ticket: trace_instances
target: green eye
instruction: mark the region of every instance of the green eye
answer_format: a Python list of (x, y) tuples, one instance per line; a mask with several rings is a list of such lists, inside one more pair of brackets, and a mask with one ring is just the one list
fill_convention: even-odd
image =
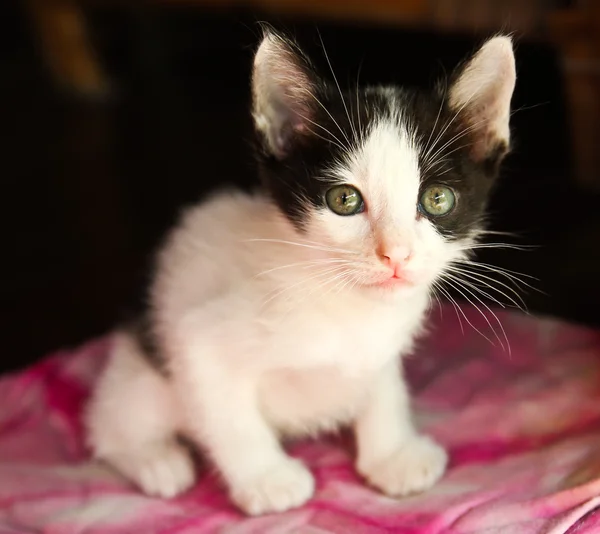
[(364, 210), (364, 202), (362, 196), (358, 190), (352, 186), (348, 185), (337, 185), (326, 192), (326, 201), (329, 208), (335, 213), (342, 216), (348, 216), (358, 214)]
[(421, 211), (430, 216), (437, 217), (446, 215), (451, 212), (455, 205), (456, 201), (454, 192), (449, 188), (445, 186), (436, 185), (430, 187), (425, 190), (421, 197), (419, 207)]

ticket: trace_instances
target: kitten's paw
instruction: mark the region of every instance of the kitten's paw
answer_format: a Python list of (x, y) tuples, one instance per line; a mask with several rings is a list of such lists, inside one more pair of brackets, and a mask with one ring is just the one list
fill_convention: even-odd
[(176, 496), (192, 487), (195, 482), (196, 476), (194, 464), (189, 450), (175, 441), (170, 441), (164, 443), (148, 446), (137, 454), (131, 453), (123, 455), (116, 455), (107, 459), (114, 467), (138, 486), (147, 495), (165, 498), (171, 498)]
[(399, 448), (390, 456), (380, 461), (365, 467), (359, 467), (359, 472), (373, 486), (389, 496), (403, 496), (420, 492), (430, 488), (439, 480), (445, 471), (448, 459), (447, 454), (443, 448), (430, 438), (426, 436), (416, 436)]
[(314, 492), (314, 480), (312, 475), (309, 471), (301, 462), (291, 459), (286, 459), (268, 471), (248, 481), (242, 486), (232, 489), (231, 498), (247, 515), (258, 515), (284, 511), (301, 506), (311, 498)]

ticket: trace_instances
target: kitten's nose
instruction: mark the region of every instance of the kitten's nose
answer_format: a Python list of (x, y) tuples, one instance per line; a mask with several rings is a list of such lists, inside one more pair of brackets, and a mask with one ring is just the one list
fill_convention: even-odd
[(396, 245), (382, 250), (381, 255), (381, 259), (384, 264), (392, 269), (394, 273), (394, 276), (399, 277), (411, 256), (411, 250), (408, 246), (400, 245)]

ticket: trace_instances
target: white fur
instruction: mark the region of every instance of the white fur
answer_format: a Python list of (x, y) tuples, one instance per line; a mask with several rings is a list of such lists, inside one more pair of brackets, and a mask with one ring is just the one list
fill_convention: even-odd
[[(420, 177), (416, 143), (397, 111), (373, 124), (351, 155), (321, 179), (356, 185), (363, 194), (367, 207), (363, 214), (343, 218), (327, 210), (309, 210), (304, 235), (300, 233), (267, 197), (225, 191), (187, 212), (162, 249), (151, 294), (153, 325), (168, 364), (169, 378), (159, 375), (143, 358), (135, 341), (123, 332), (116, 334), (111, 360), (96, 389), (88, 410), (89, 442), (97, 457), (106, 460), (148, 493), (170, 497), (188, 488), (195, 478), (189, 452), (175, 441), (175, 433), (183, 434), (210, 456), (226, 482), (233, 502), (250, 515), (298, 507), (310, 498), (315, 488), (311, 473), (299, 462), (288, 457), (280, 443), (281, 436), (301, 436), (352, 424), (358, 444), (357, 469), (373, 486), (390, 495), (403, 495), (428, 488), (443, 474), (447, 456), (441, 447), (418, 433), (412, 424), (407, 390), (398, 363), (398, 356), (408, 353), (423, 324), (431, 283), (448, 263), (462, 254), (460, 245), (447, 242), (417, 210)], [(401, 254), (410, 284), (386, 286), (391, 270), (384, 260), (385, 255)]]
[[(305, 468), (287, 458), (276, 435), (303, 435), (353, 422), (376, 430), (380, 436), (364, 446), (358, 461), (366, 477), (385, 490), (388, 483), (365, 471), (367, 465), (379, 466), (394, 450), (407, 447), (407, 440), (420, 440), (411, 425), (403, 381), (387, 379), (397, 375), (396, 356), (409, 350), (428, 303), (428, 284), (394, 291), (365, 286), (336, 292), (333, 276), (321, 275), (331, 264), (303, 263), (344, 257), (326, 246), (343, 248), (358, 253), (373, 246), (367, 227), (364, 238), (351, 240), (351, 233), (337, 232), (328, 212), (315, 215), (308, 238), (299, 237), (291, 225), (266, 198), (227, 192), (188, 213), (163, 250), (153, 294), (155, 320), (173, 378), (166, 380), (144, 363), (133, 341), (124, 334), (116, 336), (113, 358), (96, 391), (90, 410), (90, 442), (97, 456), (108, 460), (149, 493), (169, 496), (190, 486), (190, 473), (178, 470), (187, 459), (163, 460), (154, 456), (167, 447), (173, 457), (173, 432), (182, 431), (209, 452), (228, 484), (234, 501), (248, 513), (275, 511), (302, 504), (313, 494), (313, 480)], [(435, 446), (425, 460), (435, 476), (421, 474), (389, 484), (391, 492), (404, 483), (403, 493), (430, 485), (441, 474), (446, 455)], [(363, 254), (351, 284), (360, 281), (377, 282), (386, 272), (374, 251)], [(361, 224), (396, 240), (392, 218), (379, 226), (365, 214)], [(332, 233), (322, 240), (324, 250), (312, 248), (312, 241), (324, 235), (319, 229)], [(144, 471), (162, 469), (165, 477), (147, 475)], [(305, 246), (252, 239), (276, 239)], [(413, 226), (417, 226), (413, 198)], [(413, 196), (416, 188), (406, 179)]]

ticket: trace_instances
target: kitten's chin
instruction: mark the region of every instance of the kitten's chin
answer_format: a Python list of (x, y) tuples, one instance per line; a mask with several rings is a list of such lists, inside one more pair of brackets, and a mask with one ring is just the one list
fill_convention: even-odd
[(424, 285), (415, 280), (405, 277), (397, 277), (393, 276), (382, 280), (376, 280), (366, 285), (367, 289), (387, 298), (392, 298), (406, 296), (419, 291)]
[(392, 291), (397, 291), (397, 290), (410, 288), (415, 286), (414, 282), (407, 280), (403, 278), (399, 278), (394, 276), (389, 278), (382, 281), (375, 282), (373, 285), (381, 289), (384, 289)]

